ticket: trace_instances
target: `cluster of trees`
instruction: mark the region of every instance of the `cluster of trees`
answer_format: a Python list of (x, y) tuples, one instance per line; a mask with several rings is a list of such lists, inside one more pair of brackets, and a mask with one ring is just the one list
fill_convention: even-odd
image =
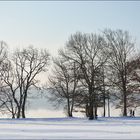
[(46, 50), (42, 50), (38, 51), (38, 50), (32, 47), (28, 47), (27, 49), (23, 49), (21, 50), (17, 49), (12, 56), (9, 57), (7, 51), (6, 52), (7, 45), (3, 42), (1, 42), (0, 47), (0, 57), (1, 55), (0, 62), (0, 84), (1, 82), (0, 89), (0, 108), (1, 112), (6, 113), (10, 113), (12, 116), (12, 118), (25, 118), (25, 107), (26, 105), (29, 92), (32, 87), (36, 87), (37, 89), (37, 83), (39, 82), (36, 77), (42, 72), (47, 70), (47, 66), (49, 62), (50, 58), (49, 54)]
[[(128, 109), (133, 107), (135, 108), (140, 105), (139, 99), (140, 85), (140, 77), (139, 73), (140, 67), (140, 56), (134, 53), (135, 44), (131, 37), (127, 31), (106, 29), (100, 34), (92, 34), (77, 32), (71, 36), (66, 43), (64, 48), (59, 50), (57, 57), (53, 58), (53, 68), (48, 78), (50, 83), (47, 83), (49, 92), (51, 96), (48, 98), (56, 103), (62, 103), (69, 117), (72, 117), (74, 111), (82, 109), (90, 120), (97, 119), (97, 111), (100, 106), (104, 109), (104, 117), (106, 114), (106, 102), (109, 106), (110, 101), (115, 101), (116, 107), (122, 109), (123, 116), (127, 116)], [(0, 42), (0, 108), (1, 112), (11, 113), (12, 118), (25, 118), (25, 108), (29, 92), (32, 87), (36, 87), (40, 80), (37, 80), (37, 76), (42, 72), (46, 72), (50, 61), (50, 57), (49, 53), (45, 50), (38, 50), (32, 47), (25, 48), (21, 50), (17, 49), (13, 55), (9, 55), (7, 50), (7, 46), (5, 42)]]
[(127, 31), (106, 29), (100, 34), (89, 34), (78, 32), (72, 35), (71, 36), (66, 43), (65, 47), (59, 51), (59, 56), (55, 59), (53, 61), (55, 65), (53, 71), (52, 76), (49, 77), (50, 85), (51, 99), (60, 103), (65, 103), (65, 107), (68, 116), (72, 116), (72, 113), (77, 109), (83, 109), (89, 119), (97, 119), (97, 109), (101, 106), (104, 110), (104, 117), (106, 114), (106, 104), (108, 100), (108, 110), (110, 101), (115, 101), (116, 105), (116, 108), (121, 108), (123, 116), (127, 116), (129, 108), (137, 108), (140, 104), (139, 92), (140, 90), (140, 77), (139, 73), (140, 61), (140, 56), (134, 54), (135, 44), (131, 37)]

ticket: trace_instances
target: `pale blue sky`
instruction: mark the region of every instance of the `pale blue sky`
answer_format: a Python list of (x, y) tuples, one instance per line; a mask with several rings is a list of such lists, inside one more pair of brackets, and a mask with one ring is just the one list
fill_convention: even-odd
[(9, 1), (5, 2), (0, 1), (0, 40), (6, 41), (11, 48), (18, 47), (25, 47), (32, 44), (36, 47), (47, 48), (52, 54), (57, 52), (57, 49), (63, 46), (70, 34), (71, 34), (77, 31), (88, 32), (98, 32), (106, 28), (118, 29), (118, 28), (122, 29), (127, 30), (137, 39), (138, 44), (140, 44), (140, 1), (122, 1), (124, 2), (118, 1), (98, 1), (100, 2), (94, 1), (51, 1), (29, 1), (31, 2), (25, 1)]

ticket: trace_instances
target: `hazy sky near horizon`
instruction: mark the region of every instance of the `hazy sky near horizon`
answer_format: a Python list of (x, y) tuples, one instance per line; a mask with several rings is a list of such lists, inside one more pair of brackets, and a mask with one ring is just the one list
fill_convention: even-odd
[(119, 29), (128, 30), (131, 34), (137, 41), (139, 45), (140, 43), (140, 1), (98, 1), (100, 2), (94, 1), (4, 1), (0, 1), (0, 40), (5, 40), (11, 49), (18, 47), (26, 47), (29, 45), (33, 45), (39, 48), (47, 48), (53, 56), (56, 54), (58, 48), (63, 47), (70, 34), (74, 33), (78, 31), (91, 33), (89, 32), (99, 32), (105, 28)]

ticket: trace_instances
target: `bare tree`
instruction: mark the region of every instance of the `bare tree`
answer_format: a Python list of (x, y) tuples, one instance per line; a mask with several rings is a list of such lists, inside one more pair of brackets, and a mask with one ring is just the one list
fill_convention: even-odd
[(50, 99), (59, 102), (57, 103), (61, 103), (65, 104), (64, 110), (65, 109), (68, 116), (70, 117), (74, 116), (72, 115), (75, 103), (76, 96), (78, 96), (79, 89), (77, 89), (78, 85), (78, 69), (74, 61), (68, 61), (63, 58), (60, 52), (59, 56), (61, 57), (59, 57), (54, 60), (55, 68), (53, 70), (53, 75), (49, 77), (50, 87), (51, 96)]
[(7, 57), (7, 50), (8, 46), (7, 45), (4, 41), (0, 41), (0, 109), (2, 112), (6, 112), (1, 110), (4, 110), (1, 108), (4, 108), (5, 104), (9, 101), (3, 97), (6, 96), (7, 96), (4, 89), (3, 81), (3, 77), (4, 63), (6, 61)]
[(86, 87), (88, 91), (86, 96), (88, 97), (89, 119), (96, 119), (97, 114), (97, 110), (98, 102), (97, 104), (98, 98), (99, 83), (98, 85), (100, 69), (105, 63), (107, 58), (107, 55), (104, 55), (104, 47), (106, 47), (106, 44), (104, 40), (100, 35), (92, 34), (83, 34), (79, 32), (78, 32), (70, 37), (67, 43), (65, 49), (66, 47), (67, 52), (64, 53), (63, 56), (68, 59), (74, 61), (80, 68), (81, 80), (82, 84)]
[(129, 79), (130, 79), (128, 87), (128, 99), (127, 104), (128, 108), (136, 108), (140, 106), (140, 100), (139, 96), (140, 92), (140, 57), (139, 55), (135, 57), (127, 63), (127, 70), (129, 74)]
[(27, 100), (30, 88), (34, 86), (35, 87), (36, 87), (38, 82), (39, 82), (36, 78), (41, 72), (45, 72), (47, 69), (48, 64), (49, 60), (49, 55), (47, 51), (45, 50), (38, 51), (38, 50), (32, 47), (28, 47), (27, 49), (19, 50), (16, 51), (12, 59), (7, 61), (5, 64), (6, 69), (5, 67), (3, 74), (3, 79), (5, 84), (10, 90), (11, 95), (13, 100), (16, 105), (15, 107), (17, 108), (17, 115), (16, 113), (17, 118), (21, 118), (19, 117), (25, 118), (25, 107)]
[(127, 98), (128, 94), (127, 90), (128, 78), (127, 63), (129, 59), (134, 46), (134, 44), (128, 32), (127, 31), (117, 30), (114, 31), (109, 29), (107, 30), (105, 30), (104, 33), (106, 40), (108, 44), (108, 47), (107, 52), (110, 56), (110, 58), (108, 61), (108, 65), (110, 69), (112, 74), (111, 73), (110, 81), (112, 82), (113, 86), (120, 90), (121, 94), (121, 100), (123, 103), (123, 116), (127, 116)]

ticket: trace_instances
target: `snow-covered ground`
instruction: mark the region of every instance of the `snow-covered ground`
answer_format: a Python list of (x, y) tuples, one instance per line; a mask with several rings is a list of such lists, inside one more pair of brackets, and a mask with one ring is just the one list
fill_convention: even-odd
[(40, 119), (42, 118), (34, 119), (36, 118), (28, 119), (21, 119), (17, 120), (7, 119), (0, 119), (0, 139), (66, 139), (117, 139), (140, 139), (140, 118), (120, 118), (115, 117), (111, 118), (98, 118), (98, 120), (89, 121), (88, 119), (82, 118), (52, 118)]

